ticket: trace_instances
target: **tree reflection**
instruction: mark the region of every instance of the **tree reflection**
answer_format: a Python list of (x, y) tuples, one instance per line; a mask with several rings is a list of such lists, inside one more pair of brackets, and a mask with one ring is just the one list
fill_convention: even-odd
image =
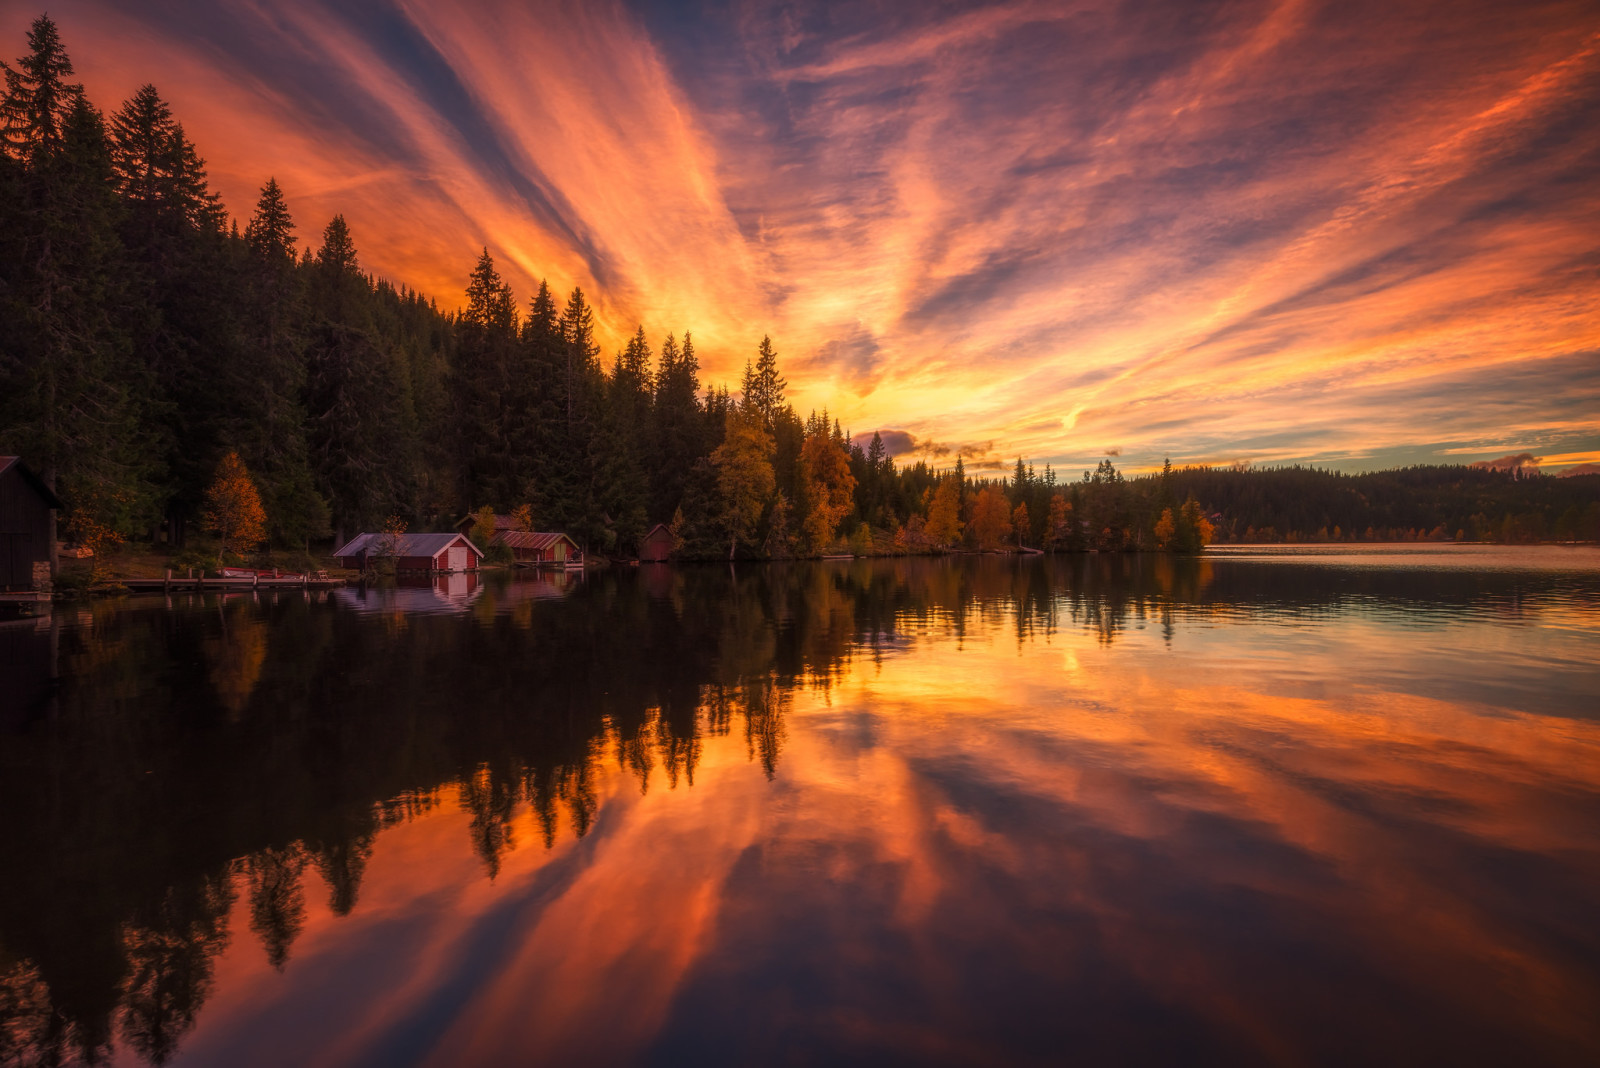
[(635, 779), (639, 790), (693, 788), (707, 737), (743, 737), (749, 760), (771, 779), (784, 774), (786, 720), (797, 688), (832, 688), (859, 657), (878, 659), (927, 634), (1013, 633), (1025, 645), (1072, 627), (1110, 644), (1144, 624), (1170, 642), (1187, 621), (1252, 612), (1325, 613), (1344, 603), (1424, 602), (1443, 611), (1517, 613), (1570, 593), (1551, 575), (1259, 569), (1182, 558), (1109, 555), (691, 567), (598, 573), (563, 587), (544, 581), (490, 583), (453, 615), (454, 602), (430, 597), (417, 612), (373, 589), (356, 605), (301, 591), (233, 601), (133, 599), (95, 604), (81, 626), (9, 632), (6, 653), (31, 680), (27, 707), (9, 710), (0, 758), (0, 864), (0, 1063), (51, 1064), (109, 1056), (113, 1035), (154, 1064), (170, 1058), (202, 1009), (237, 897), (274, 968), (284, 968), (307, 921), (305, 869), (318, 871), (336, 917), (355, 911), (374, 842), (384, 828), (424, 816), (453, 795), (467, 812), (471, 846), (492, 879), (517, 847), (514, 818), (526, 806), (542, 848), (588, 833), (603, 816), (600, 785), (608, 763)]
[(288, 960), (293, 943), (304, 928), (306, 916), (305, 900), (301, 880), (308, 858), (302, 847), (296, 843), (286, 847), (264, 849), (247, 857), (242, 866), (249, 889), (251, 929), (260, 938), (270, 964), (280, 972)]
[(128, 1045), (154, 1064), (164, 1064), (177, 1050), (179, 1040), (192, 1028), (212, 985), (213, 963), (228, 941), (226, 920), (234, 898), (231, 879), (204, 879), (195, 887), (173, 887), (151, 916), (125, 924), (121, 938), (129, 968), (123, 985), (120, 1035)]

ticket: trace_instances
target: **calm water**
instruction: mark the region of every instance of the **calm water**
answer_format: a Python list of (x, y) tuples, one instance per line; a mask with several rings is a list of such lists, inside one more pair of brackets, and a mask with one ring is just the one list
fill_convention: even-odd
[(1217, 552), (1205, 561), (1089, 558), (658, 568), (548, 580), (228, 597), (128, 598), (0, 630), (0, 1062), (243, 1065), (834, 1063), (1595, 1064), (1600, 1053), (1600, 552), (1552, 550)]

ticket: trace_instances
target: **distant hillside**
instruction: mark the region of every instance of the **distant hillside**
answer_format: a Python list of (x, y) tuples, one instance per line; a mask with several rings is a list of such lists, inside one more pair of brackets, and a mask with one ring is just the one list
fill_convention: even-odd
[(1246, 470), (1195, 468), (1173, 470), (1169, 476), (1177, 497), (1192, 495), (1215, 517), (1217, 542), (1280, 542), (1284, 541), (1454, 539), (1520, 542), (1546, 540), (1600, 540), (1600, 473), (1555, 478), (1471, 466), (1420, 466), (1350, 475), (1304, 467)]

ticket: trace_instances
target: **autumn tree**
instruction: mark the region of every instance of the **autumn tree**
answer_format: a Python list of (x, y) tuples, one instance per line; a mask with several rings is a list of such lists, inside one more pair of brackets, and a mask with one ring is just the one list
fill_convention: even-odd
[(1018, 548), (1022, 548), (1024, 538), (1030, 527), (1029, 515), (1026, 502), (1020, 502), (1012, 512), (1011, 522), (1017, 539)]
[(954, 476), (941, 479), (931, 501), (924, 533), (934, 546), (947, 547), (956, 543), (961, 536), (963, 528), (960, 512), (959, 490)]
[(989, 551), (998, 549), (1013, 531), (1007, 503), (1004, 496), (997, 487), (990, 485), (974, 501), (971, 532), (980, 550)]
[(724, 441), (710, 456), (715, 469), (720, 521), (729, 539), (729, 560), (734, 558), (740, 537), (748, 541), (754, 538), (762, 513), (776, 486), (770, 457), (773, 443), (761, 422), (759, 413), (745, 406), (730, 412), (726, 425)]
[(1048, 510), (1046, 539), (1048, 547), (1052, 549), (1062, 549), (1070, 547), (1072, 540), (1073, 509), (1071, 503), (1064, 493), (1057, 492), (1051, 496)]
[(1157, 549), (1166, 550), (1172, 547), (1172, 541), (1177, 529), (1176, 523), (1171, 508), (1165, 508), (1162, 512), (1153, 529)]
[(219, 465), (215, 478), (206, 493), (202, 517), (205, 528), (219, 536), (222, 554), (254, 546), (265, 540), (267, 516), (256, 487), (237, 452), (229, 452)]
[(850, 469), (850, 458), (844, 449), (829, 431), (825, 416), (811, 427), (801, 451), (802, 483), (808, 508), (804, 525), (809, 547), (816, 552), (825, 551), (834, 541), (840, 522), (853, 509), (856, 480)]

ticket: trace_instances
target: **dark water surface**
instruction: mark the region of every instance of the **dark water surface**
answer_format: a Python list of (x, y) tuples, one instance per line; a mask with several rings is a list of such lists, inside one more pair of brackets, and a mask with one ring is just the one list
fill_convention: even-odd
[(749, 1064), (1597, 1064), (1600, 1057), (1600, 552), (1460, 549), (1379, 553), (1217, 552), (1204, 561), (1094, 557), (683, 567), (365, 591), (128, 599), (60, 609), (52, 622), (0, 628), (0, 1063), (272, 1065)]

